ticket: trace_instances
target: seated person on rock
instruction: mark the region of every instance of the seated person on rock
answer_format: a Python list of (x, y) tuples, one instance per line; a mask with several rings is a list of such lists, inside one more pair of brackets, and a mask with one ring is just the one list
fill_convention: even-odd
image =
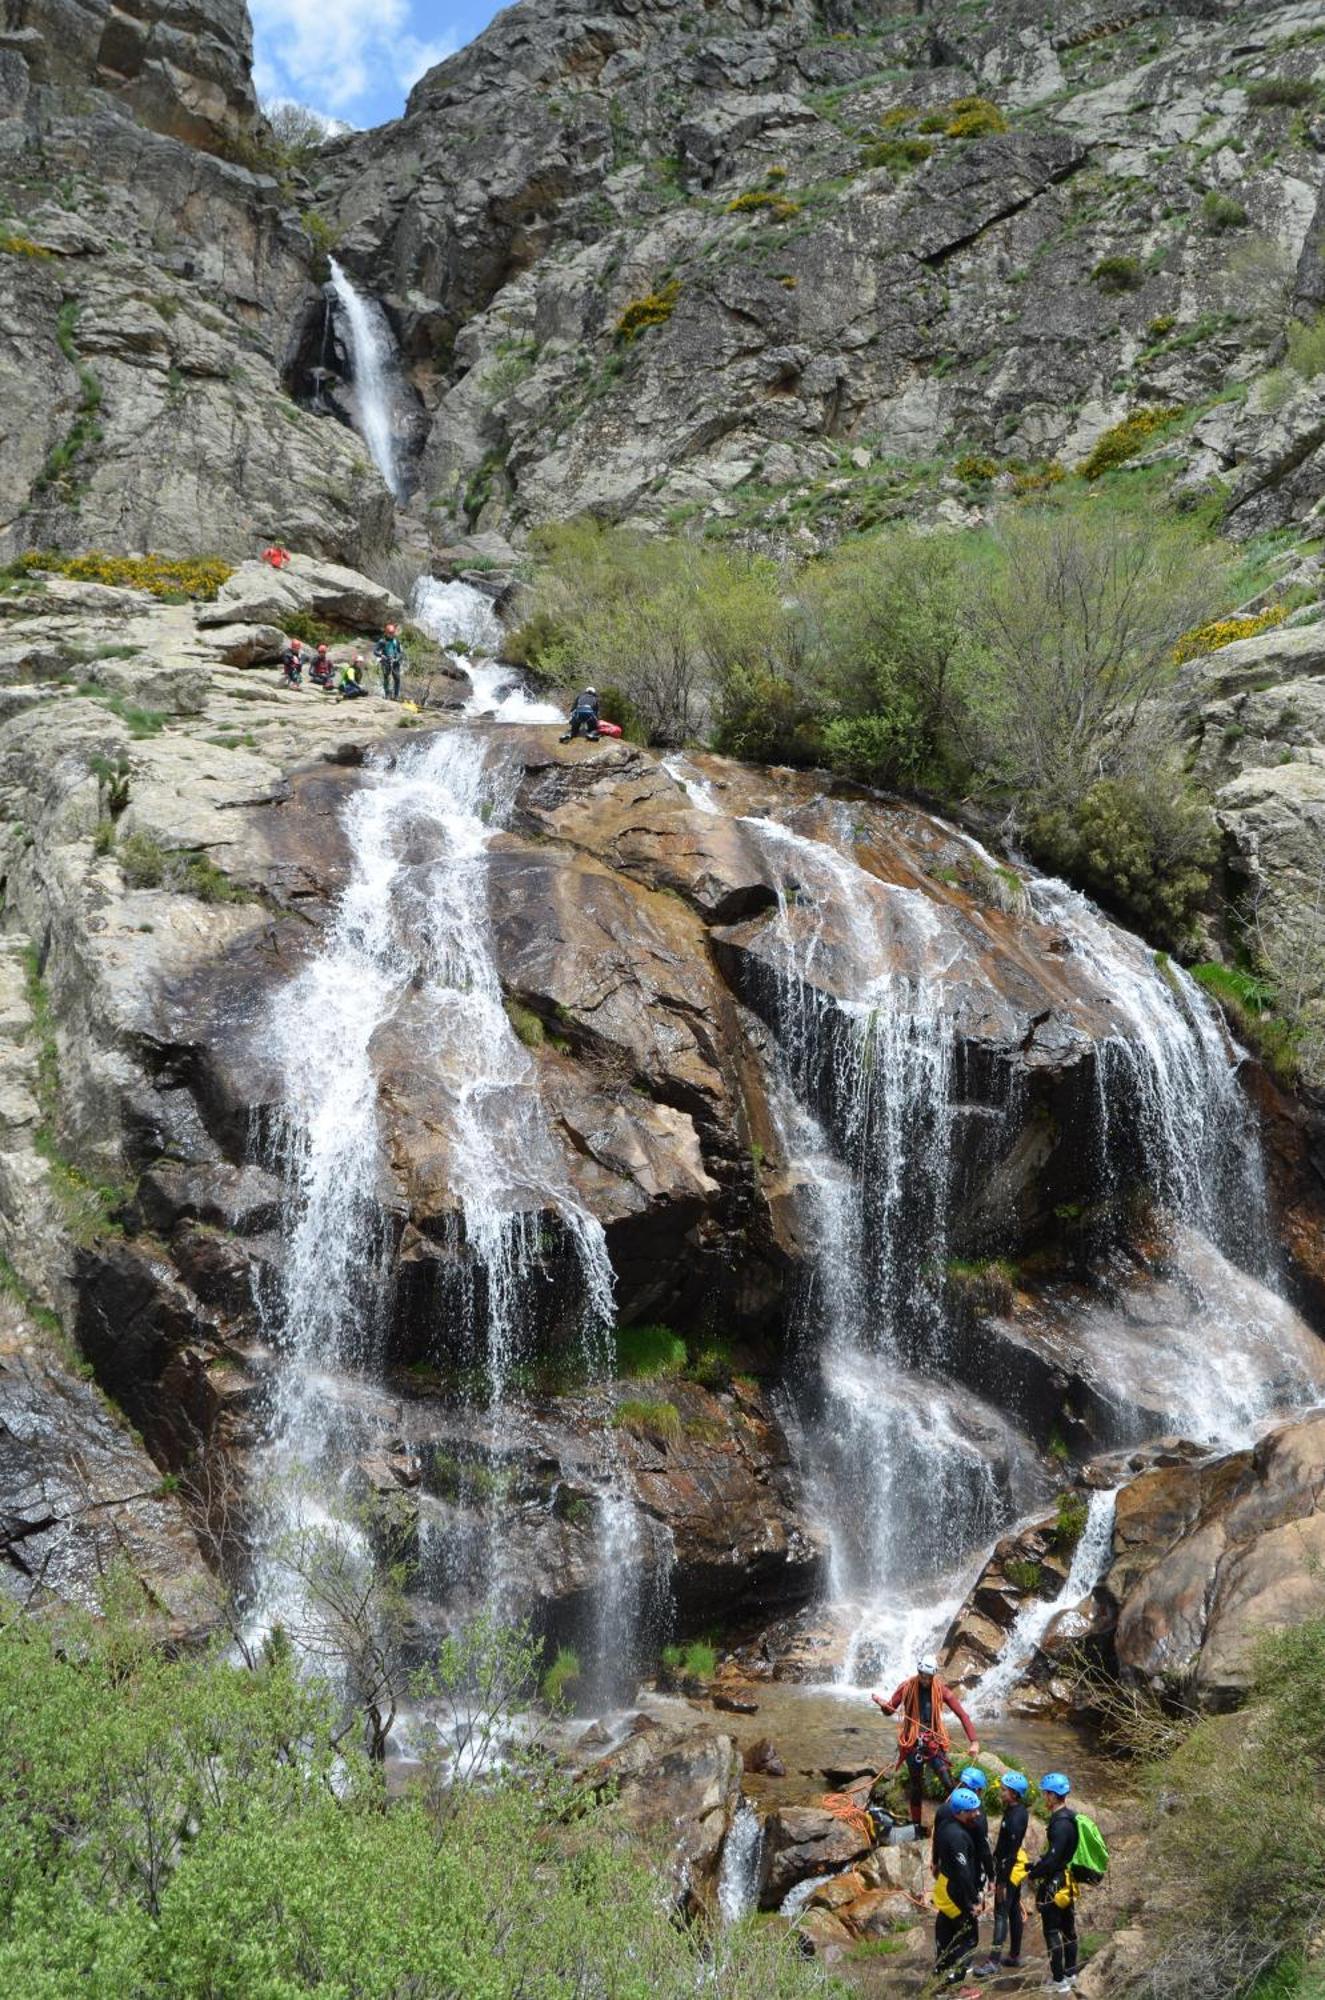
[(870, 1698), (888, 1716), (901, 1711), (898, 1739), (897, 1767), (905, 1765), (909, 1776), (908, 1795), (910, 1819), (918, 1834), (923, 1822), (923, 1790), (926, 1767), (933, 1769), (947, 1795), (955, 1785), (948, 1758), (950, 1739), (944, 1715), (945, 1708), (955, 1714), (965, 1733), (973, 1756), (978, 1754), (979, 1744), (964, 1708), (939, 1677), (936, 1659), (926, 1654), (918, 1661), (916, 1674), (903, 1682), (887, 1702), (877, 1693)]
[(296, 637), (289, 640), (281, 655), (281, 663), (283, 670), (283, 684), (287, 686), (298, 686), (302, 684), (304, 658), (302, 641)]
[(568, 730), (560, 738), (560, 742), (570, 742), (583, 733), (590, 741), (599, 741), (599, 697), (596, 689), (590, 686), (577, 695), (570, 714)]
[(351, 662), (344, 664), (341, 668), (337, 684), (340, 699), (353, 699), (367, 695), (368, 691), (363, 682), (364, 659), (362, 654), (355, 654)]
[(317, 647), (310, 668), (310, 682), (329, 690), (333, 684), (335, 669), (326, 642), (320, 642)]

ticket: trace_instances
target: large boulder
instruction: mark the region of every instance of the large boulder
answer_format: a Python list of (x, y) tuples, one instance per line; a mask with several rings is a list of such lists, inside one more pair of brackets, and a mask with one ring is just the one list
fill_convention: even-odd
[(799, 1882), (844, 1868), (869, 1852), (872, 1843), (868, 1835), (850, 1823), (818, 1806), (786, 1806), (771, 1814), (765, 1822), (760, 1899), (760, 1908), (775, 1909)]
[(1257, 1644), (1265, 1634), (1325, 1613), (1321, 1560), (1325, 1545), (1325, 1522), (1319, 1499), (1321, 1454), (1325, 1447), (1325, 1415), (1314, 1414), (1275, 1430), (1250, 1451), (1147, 1471), (1119, 1493), (1115, 1560), (1104, 1585), (1119, 1604), (1115, 1642), (1121, 1673), (1165, 1686), (1189, 1687), (1203, 1704), (1217, 1708), (1236, 1705), (1249, 1687)]

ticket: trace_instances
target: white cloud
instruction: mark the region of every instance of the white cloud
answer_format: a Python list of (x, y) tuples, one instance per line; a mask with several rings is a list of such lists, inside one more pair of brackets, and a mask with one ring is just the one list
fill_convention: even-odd
[(260, 98), (288, 97), (324, 108), (329, 115), (343, 117), (365, 107), (378, 116), (382, 99), (403, 96), (423, 72), (453, 50), (454, 41), (422, 38), (414, 33), (409, 0), (251, 0), (256, 46), (255, 79)]

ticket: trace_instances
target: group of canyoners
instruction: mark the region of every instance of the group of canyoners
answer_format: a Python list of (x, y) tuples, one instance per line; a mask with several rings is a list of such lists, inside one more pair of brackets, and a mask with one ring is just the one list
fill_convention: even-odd
[[(370, 691), (365, 681), (366, 661), (363, 652), (358, 652), (338, 666), (331, 656), (327, 642), (321, 642), (309, 651), (298, 637), (289, 640), (281, 656), (282, 684), (287, 687), (301, 687), (306, 671), (311, 684), (338, 695), (342, 699), (352, 699), (367, 695)], [(389, 622), (373, 648), (373, 659), (380, 674), (383, 698), (400, 701), (405, 658), (402, 642), (395, 624)]]
[[(1078, 1964), (1076, 1908), (1081, 1886), (1101, 1881), (1108, 1864), (1107, 1848), (1093, 1819), (1067, 1805), (1071, 1781), (1061, 1772), (1046, 1773), (1038, 1785), (1048, 1813), (1044, 1851), (1032, 1862), (1026, 1846), (1031, 1817), (1031, 1784), (1021, 1772), (1009, 1770), (1000, 1778), (998, 1799), (989, 1799), (999, 1816), (997, 1839), (990, 1846), (987, 1774), (972, 1763), (953, 1777), (945, 1709), (962, 1725), (972, 1759), (981, 1748), (964, 1707), (939, 1677), (936, 1660), (926, 1655), (890, 1698), (871, 1697), (884, 1714), (899, 1716), (898, 1767), (907, 1770), (910, 1821), (916, 1839), (922, 1838), (925, 1772), (932, 1771), (947, 1795), (933, 1819), (931, 1857), (934, 1885), (936, 1973), (950, 1985), (1023, 1966), (1023, 1887), (1028, 1884), (1040, 1919), (1049, 1963), (1049, 1990), (1072, 1993)], [(980, 1963), (980, 1919), (992, 1908), (991, 1948)]]

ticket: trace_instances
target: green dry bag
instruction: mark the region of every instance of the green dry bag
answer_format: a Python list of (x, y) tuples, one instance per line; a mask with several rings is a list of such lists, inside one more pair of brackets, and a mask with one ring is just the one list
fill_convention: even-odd
[(1082, 1884), (1096, 1884), (1103, 1880), (1109, 1864), (1107, 1845), (1096, 1823), (1086, 1814), (1077, 1811), (1077, 1846), (1070, 1866), (1072, 1877)]

